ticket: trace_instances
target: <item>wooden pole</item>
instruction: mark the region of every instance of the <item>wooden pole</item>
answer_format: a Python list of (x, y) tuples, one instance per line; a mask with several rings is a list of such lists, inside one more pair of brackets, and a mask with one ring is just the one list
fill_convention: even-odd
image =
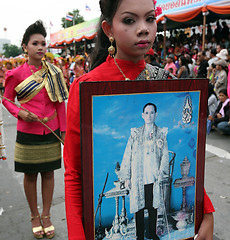
[(76, 42), (74, 40), (74, 58), (76, 55)]
[[(25, 108), (18, 104), (5, 97), (1, 95), (0, 94), (0, 98), (4, 99), (9, 102), (22, 109), (27, 112), (31, 114), (32, 114), (36, 115)], [(38, 118), (37, 120), (48, 129), (52, 132), (59, 141), (64, 145), (64, 141), (48, 126), (40, 119)]]
[(165, 62), (166, 54), (166, 20), (164, 23), (164, 60)]
[(203, 36), (202, 41), (202, 51), (206, 50), (205, 49), (205, 42), (206, 28), (206, 12), (203, 12), (203, 34), (202, 38)]
[(84, 53), (86, 53), (86, 40), (85, 38), (84, 45)]
[(67, 45), (65, 45), (65, 55), (67, 58)]

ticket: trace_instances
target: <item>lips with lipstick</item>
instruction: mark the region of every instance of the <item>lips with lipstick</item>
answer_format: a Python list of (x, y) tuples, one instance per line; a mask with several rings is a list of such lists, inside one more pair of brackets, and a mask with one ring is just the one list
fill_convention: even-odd
[(142, 48), (144, 48), (148, 47), (150, 42), (147, 40), (143, 40), (139, 41), (136, 45)]

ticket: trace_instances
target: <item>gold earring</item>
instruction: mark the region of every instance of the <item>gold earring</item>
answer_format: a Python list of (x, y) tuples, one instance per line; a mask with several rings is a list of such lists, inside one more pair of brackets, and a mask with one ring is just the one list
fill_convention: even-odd
[(109, 55), (112, 57), (114, 57), (115, 51), (115, 47), (113, 45), (114, 39), (111, 35), (111, 37), (109, 37), (109, 42), (110, 40), (111, 45), (108, 49)]
[(25, 48), (24, 53), (25, 58), (29, 57), (28, 56), (28, 52)]

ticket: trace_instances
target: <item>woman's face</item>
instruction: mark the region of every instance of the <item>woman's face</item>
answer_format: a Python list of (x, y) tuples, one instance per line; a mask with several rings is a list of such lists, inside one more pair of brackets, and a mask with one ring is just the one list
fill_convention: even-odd
[(30, 39), (27, 45), (24, 44), (24, 49), (28, 51), (29, 60), (36, 61), (40, 61), (44, 56), (46, 52), (46, 42), (44, 36), (41, 34), (34, 34), (30, 36)]
[(111, 29), (111, 35), (115, 38), (117, 49), (116, 57), (120, 59), (136, 62), (143, 59), (144, 55), (152, 46), (155, 39), (157, 28), (155, 17), (155, 13), (153, 0), (122, 0), (113, 19)]
[(218, 96), (220, 101), (221, 102), (223, 102), (221, 103), (225, 102), (226, 99), (227, 101), (228, 96), (224, 95), (226, 94), (221, 93), (220, 92)]

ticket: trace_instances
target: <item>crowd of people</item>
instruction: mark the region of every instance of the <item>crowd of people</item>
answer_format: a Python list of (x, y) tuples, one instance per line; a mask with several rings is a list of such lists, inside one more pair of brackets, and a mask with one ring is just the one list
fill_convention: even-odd
[[(218, 20), (214, 31), (209, 24), (207, 27), (207, 33), (205, 43), (205, 49), (202, 51), (202, 35), (196, 33), (195, 29), (191, 30), (191, 34), (186, 34), (183, 30), (179, 31), (175, 30), (169, 32), (170, 36), (166, 38), (166, 52), (164, 55), (163, 41), (164, 43), (162, 34), (157, 34), (153, 46), (145, 56), (145, 61), (150, 64), (164, 69), (168, 71), (178, 78), (208, 78), (210, 82), (210, 86), (213, 88), (216, 99), (218, 103), (220, 102), (219, 95), (219, 91), (223, 89), (227, 89), (230, 55), (230, 34), (229, 27), (224, 20), (221, 24)], [(67, 87), (69, 89), (74, 80), (90, 71), (91, 68), (90, 53), (84, 53), (82, 52), (75, 56), (68, 55), (64, 57), (56, 56), (50, 52), (46, 52), (45, 58), (48, 62), (52, 63), (62, 70)], [(0, 94), (3, 94), (5, 82), (4, 81), (6, 71), (10, 70), (19, 66), (26, 61), (26, 57), (20, 56), (21, 57), (6, 59), (0, 59)], [(219, 129), (214, 120), (212, 119), (213, 125), (212, 129), (216, 128)], [(229, 134), (229, 125), (227, 125), (225, 133)], [(212, 116), (215, 112), (208, 110), (209, 115)], [(226, 114), (230, 117), (228, 111)]]
[[(53, 64), (62, 70), (65, 80), (68, 89), (75, 78), (79, 77), (89, 71), (89, 64), (88, 57), (87, 53), (80, 55), (63, 57), (59, 56), (54, 56), (56, 55), (50, 52), (46, 52), (46, 53), (43, 59), (44, 60)], [(2, 95), (4, 91), (5, 81), (5, 76), (7, 71), (10, 70), (14, 69), (24, 64), (28, 60), (27, 56), (24, 54), (14, 58), (12, 57), (7, 59), (3, 57), (1, 58), (0, 56), (0, 94)]]
[[(208, 25), (204, 50), (202, 50), (202, 38), (201, 34), (195, 34), (195, 28), (190, 38), (183, 31), (177, 32), (176, 30), (170, 32), (171, 37), (166, 39), (166, 61), (161, 60), (164, 53), (162, 46), (163, 40), (161, 35), (159, 35), (154, 44), (153, 50), (148, 52), (149, 57), (146, 57), (147, 62), (153, 65), (166, 69), (178, 78), (209, 78), (209, 84), (208, 115), (208, 123), (211, 124), (211, 129), (217, 129), (222, 134), (230, 134), (230, 120), (229, 99), (227, 91), (228, 81), (230, 81), (230, 34), (229, 27), (224, 20), (221, 25), (218, 20), (216, 23), (216, 28), (213, 32), (210, 25)], [(222, 95), (225, 95), (224, 102)], [(223, 107), (225, 110), (220, 112)]]

